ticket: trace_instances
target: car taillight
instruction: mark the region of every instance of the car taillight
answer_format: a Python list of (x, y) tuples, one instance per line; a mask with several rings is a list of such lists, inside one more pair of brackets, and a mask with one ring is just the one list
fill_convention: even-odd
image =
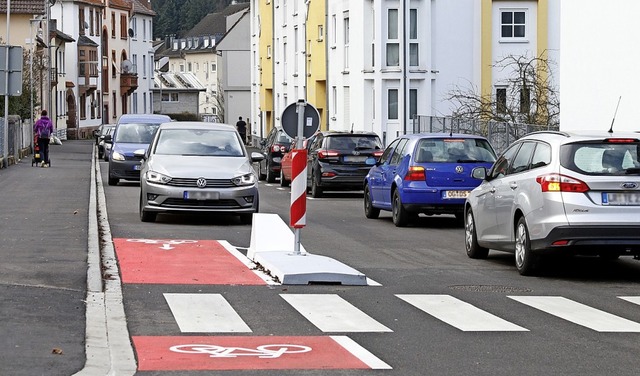
[(590, 189), (588, 185), (582, 181), (571, 177), (559, 174), (549, 174), (536, 177), (536, 181), (541, 185), (542, 192), (575, 192), (580, 193), (588, 191)]
[(273, 144), (275, 145), (272, 145), (272, 152), (286, 152), (286, 147), (282, 145), (277, 144)]
[(322, 159), (333, 158), (337, 157), (340, 155), (338, 151), (332, 150), (320, 150), (318, 153), (318, 158)]
[(425, 181), (426, 179), (426, 175), (425, 170), (423, 167), (419, 166), (410, 166), (404, 178), (404, 180), (411, 181)]
[(638, 142), (638, 139), (617, 138), (616, 138), (608, 138), (610, 139), (605, 139), (605, 142), (614, 143), (631, 143)]

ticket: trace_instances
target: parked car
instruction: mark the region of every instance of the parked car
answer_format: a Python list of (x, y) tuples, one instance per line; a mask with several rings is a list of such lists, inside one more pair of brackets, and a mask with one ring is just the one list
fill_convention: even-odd
[(280, 127), (273, 127), (265, 139), (260, 142), (261, 150), (265, 157), (263, 161), (259, 165), (259, 179), (262, 180), (266, 179), (266, 181), (272, 183), (276, 181), (276, 177), (280, 174), (281, 165), (280, 164), (282, 157), (290, 148), (292, 140)]
[(108, 155), (105, 156), (105, 136), (111, 135), (114, 129), (115, 129), (115, 125), (102, 125), (100, 128), (100, 132), (98, 135), (97, 143), (98, 153), (98, 158), (108, 161)]
[(147, 149), (157, 129), (162, 123), (171, 122), (170, 116), (155, 114), (126, 114), (120, 116), (112, 135), (105, 136), (105, 142), (112, 142), (111, 151), (109, 154), (108, 185), (117, 185), (120, 179), (135, 181), (140, 180), (140, 157), (134, 156), (134, 151)]
[(364, 211), (367, 218), (378, 218), (381, 210), (391, 211), (394, 224), (399, 227), (406, 226), (421, 213), (429, 215), (453, 214), (462, 222), (465, 199), (471, 190), (481, 184), (471, 176), (472, 169), (479, 166), (489, 168), (495, 160), (495, 152), (485, 137), (465, 134), (424, 133), (403, 136), (395, 140), (387, 147), (377, 163), (371, 169), (364, 180)]
[(640, 256), (640, 139), (637, 133), (584, 132), (580, 133), (552, 132), (536, 132), (519, 139), (508, 147), (488, 172), (483, 166), (474, 170), (472, 175), (482, 182), (467, 198), (465, 206), (465, 243), (467, 255), (472, 258), (486, 258), (490, 248), (514, 253), (516, 267), (521, 275), (533, 274), (543, 254), (569, 254), (598, 255), (605, 259), (614, 259), (622, 255)]
[(139, 209), (141, 222), (154, 222), (158, 213), (175, 213), (194, 212), (231, 213), (238, 214), (243, 223), (251, 223), (253, 213), (257, 213), (259, 209), (258, 180), (252, 165), (253, 162), (259, 162), (265, 157), (256, 151), (249, 155), (237, 131), (234, 126), (216, 123), (194, 122), (175, 122), (161, 124), (147, 152), (140, 150), (136, 152), (136, 156), (143, 159), (141, 174)]
[(345, 132), (323, 131), (315, 134), (308, 144), (307, 179), (307, 187), (314, 198), (321, 197), (326, 190), (362, 190), (365, 177), (377, 158), (381, 156), (383, 151), (383, 146), (378, 135), (372, 132)]
[[(292, 152), (294, 151), (296, 144), (296, 140), (293, 140), (289, 149), (282, 157), (281, 161), (280, 178), (280, 185), (283, 187), (287, 187), (290, 185), (292, 178)], [(303, 148), (307, 148), (309, 141), (313, 139), (311, 138), (303, 140)]]

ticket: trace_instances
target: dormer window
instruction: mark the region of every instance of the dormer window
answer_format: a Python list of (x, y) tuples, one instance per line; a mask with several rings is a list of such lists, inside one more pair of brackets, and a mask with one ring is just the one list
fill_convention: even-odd
[(173, 48), (172, 48), (174, 51), (178, 49), (178, 43), (179, 42), (175, 41), (173, 43)]

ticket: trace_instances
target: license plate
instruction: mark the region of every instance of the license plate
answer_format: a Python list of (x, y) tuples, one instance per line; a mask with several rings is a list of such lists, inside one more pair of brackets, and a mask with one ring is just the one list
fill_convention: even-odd
[(622, 192), (618, 193), (604, 192), (602, 194), (602, 205), (621, 206), (640, 206), (640, 192)]
[(367, 156), (344, 156), (343, 158), (344, 162), (364, 162), (367, 158)]
[(455, 191), (451, 190), (453, 191), (444, 191), (443, 194), (443, 198), (446, 199), (458, 199), (465, 198), (469, 195), (470, 191)]
[(141, 169), (141, 165), (137, 164), (139, 165), (134, 165), (133, 168), (133, 170), (137, 170), (136, 171)]
[(219, 192), (203, 191), (184, 191), (183, 196), (185, 200), (189, 199), (194, 200), (218, 200), (219, 198)]

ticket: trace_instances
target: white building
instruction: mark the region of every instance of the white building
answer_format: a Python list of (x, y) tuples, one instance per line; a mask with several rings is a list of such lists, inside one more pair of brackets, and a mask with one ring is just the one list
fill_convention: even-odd
[[(259, 82), (265, 63), (273, 65), (273, 91), (261, 98), (272, 102), (276, 121), (286, 106), (306, 96), (305, 78), (311, 70), (316, 71), (321, 64), (326, 71), (326, 107), (324, 117), (327, 129), (375, 131), (387, 142), (410, 129), (414, 116), (450, 116), (455, 109), (446, 98), (456, 88), (476, 89), (477, 94), (502, 100), (519, 90), (505, 90), (508, 72), (493, 66), (508, 55), (547, 58), (555, 64), (559, 63), (560, 29), (560, 2), (551, 0), (450, 0), (444, 1), (402, 0), (356, 0), (326, 1), (326, 18), (323, 25), (306, 25), (308, 3), (303, 0), (272, 0), (273, 4), (254, 11), (252, 42), (253, 53), (267, 53), (255, 58), (264, 64), (252, 72), (254, 82)], [(326, 47), (326, 61), (309, 56), (305, 60), (305, 44), (316, 39), (324, 39)], [(272, 32), (273, 48), (260, 46), (260, 33)], [(270, 20), (269, 15), (259, 13), (272, 12), (273, 22), (266, 26), (262, 19)], [(553, 77), (557, 86), (559, 78), (556, 73)]]
[(91, 130), (103, 123), (103, 115), (100, 110), (100, 104), (102, 100), (102, 83), (100, 79), (100, 68), (102, 19), (105, 7), (100, 0), (62, 0), (56, 2), (51, 8), (51, 19), (56, 21), (57, 28), (67, 35), (76, 40), (66, 44), (66, 48), (62, 50), (52, 49), (52, 54), (60, 68), (56, 74), (57, 80), (55, 84), (56, 92), (52, 106), (56, 108), (56, 122), (58, 129), (67, 128), (67, 138), (82, 138), (89, 137)]
[(130, 41), (129, 48), (134, 71), (138, 77), (138, 86), (129, 98), (130, 102), (130, 113), (139, 114), (152, 113), (152, 106), (153, 100), (152, 95), (154, 71), (154, 51), (152, 43), (153, 39), (153, 18), (156, 13), (151, 10), (151, 5), (149, 0), (132, 0), (132, 14), (129, 23), (132, 34)]

